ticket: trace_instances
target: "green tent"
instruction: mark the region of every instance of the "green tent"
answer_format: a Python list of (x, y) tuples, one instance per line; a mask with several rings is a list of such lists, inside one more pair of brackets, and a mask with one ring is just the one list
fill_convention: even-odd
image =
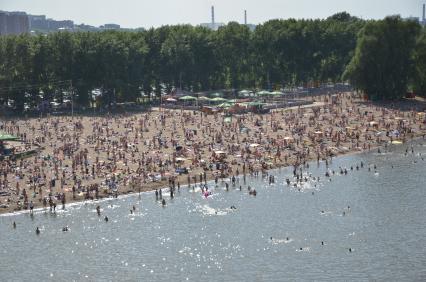
[(179, 100), (186, 101), (195, 101), (196, 99), (195, 97), (191, 96), (182, 96), (184, 97), (180, 97)]
[(0, 141), (14, 141), (19, 140), (19, 137), (13, 136), (14, 135), (0, 133)]

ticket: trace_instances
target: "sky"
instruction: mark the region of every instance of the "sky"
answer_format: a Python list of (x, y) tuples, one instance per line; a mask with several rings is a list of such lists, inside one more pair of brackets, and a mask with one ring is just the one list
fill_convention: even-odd
[(130, 28), (142, 27), (147, 28), (170, 24), (191, 24), (195, 25), (211, 21), (210, 8), (214, 4), (216, 22), (223, 22), (236, 21), (242, 23), (244, 18), (244, 10), (247, 10), (249, 23), (258, 24), (271, 19), (280, 18), (284, 19), (291, 18), (325, 18), (337, 12), (346, 11), (353, 15), (366, 19), (379, 19), (389, 15), (399, 14), (403, 17), (415, 16), (421, 18), (422, 10), (422, 5), (426, 0), (119, 0), (0, 0), (0, 10), (11, 11), (24, 11), (30, 14), (39, 15), (45, 15), (50, 18), (61, 20), (69, 19), (78, 24), (82, 23), (97, 26), (107, 23), (114, 23)]

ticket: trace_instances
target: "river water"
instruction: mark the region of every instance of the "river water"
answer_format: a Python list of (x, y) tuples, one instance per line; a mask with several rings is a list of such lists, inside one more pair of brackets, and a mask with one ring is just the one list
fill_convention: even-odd
[[(426, 145), (417, 140), (406, 156), (404, 151), (412, 145), (393, 146), (385, 153), (372, 152), (335, 158), (329, 168), (337, 173), (328, 181), (325, 176), (325, 164), (311, 163), (309, 170), (313, 177), (320, 176), (320, 182), (312, 178), (301, 187), (284, 184), (287, 176), (293, 181), (291, 167), (270, 171), (275, 177), (275, 184), (269, 185), (268, 179), (247, 177), (245, 186), (241, 177), (236, 186), (226, 190), (223, 182), (216, 189), (213, 182), (209, 186), (213, 194), (205, 200), (199, 191), (182, 187), (172, 200), (163, 192), (167, 205), (163, 208), (152, 193), (131, 196), (94, 203), (73, 205), (55, 214), (38, 210), (32, 218), (27, 214), (0, 216), (0, 281), (232, 281), (289, 281), (304, 280), (366, 281), (370, 280), (389, 281), (426, 281), (426, 189), (426, 161), (422, 160), (422, 155), (426, 155)], [(248, 195), (247, 184), (258, 191), (256, 197)], [(102, 216), (98, 217), (95, 210), (97, 203), (102, 206)], [(348, 175), (341, 175), (339, 167), (348, 169)], [(38, 225), (42, 233), (37, 236), (34, 231)], [(129, 212), (134, 204), (137, 210), (133, 215)], [(69, 226), (69, 232), (61, 231), (64, 226)], [(356, 170), (362, 160), (364, 167)], [(11, 228), (14, 220), (18, 228)], [(106, 215), (109, 219), (108, 223), (102, 218)]]

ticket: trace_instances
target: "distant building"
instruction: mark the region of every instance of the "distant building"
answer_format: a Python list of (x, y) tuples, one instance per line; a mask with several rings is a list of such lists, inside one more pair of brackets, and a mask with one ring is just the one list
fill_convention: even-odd
[(0, 35), (28, 33), (30, 29), (29, 28), (29, 19), (27, 14), (23, 12), (8, 12), (0, 11)]
[(33, 30), (48, 30), (48, 23), (45, 15), (29, 15), (30, 29)]
[(74, 22), (70, 20), (63, 20), (59, 21), (51, 19), (47, 19), (48, 25), (48, 29), (52, 31), (61, 29), (65, 28), (66, 29), (73, 29), (74, 27)]
[(94, 26), (88, 25), (87, 25), (83, 23), (84, 24), (75, 25), (74, 28), (75, 31), (99, 31), (100, 29)]
[(58, 21), (50, 18), (47, 19), (45, 15), (29, 15), (30, 27), (31, 31), (48, 32), (62, 30), (73, 30), (74, 28), (74, 22), (70, 20), (62, 20)]
[(102, 28), (105, 29), (112, 30), (116, 29), (120, 29), (120, 25), (116, 24), (106, 24), (102, 26), (100, 26), (101, 30)]

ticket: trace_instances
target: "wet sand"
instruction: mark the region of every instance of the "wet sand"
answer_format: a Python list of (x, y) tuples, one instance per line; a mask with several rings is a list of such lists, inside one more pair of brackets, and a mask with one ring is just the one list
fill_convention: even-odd
[[(61, 209), (63, 196), (66, 204), (76, 201), (88, 200), (157, 189), (197, 183), (219, 178), (225, 178), (283, 166), (299, 166), (310, 160), (321, 161), (337, 155), (373, 150), (391, 143), (401, 143), (425, 135), (424, 115), (414, 110), (399, 110), (397, 105), (376, 105), (363, 102), (352, 94), (340, 94), (333, 105), (329, 96), (315, 97), (317, 103), (306, 107), (276, 110), (264, 115), (251, 114), (234, 115), (230, 121), (221, 114), (211, 115), (190, 111), (155, 109), (148, 113), (95, 117), (50, 117), (2, 122), (3, 127), (0, 131), (20, 136), (33, 146), (37, 145), (42, 148), (38, 155), (18, 161), (1, 161), (0, 213), (10, 212), (27, 208), (33, 203), (35, 208), (56, 204), (56, 209)], [(188, 170), (188, 174), (179, 174), (176, 169)]]

